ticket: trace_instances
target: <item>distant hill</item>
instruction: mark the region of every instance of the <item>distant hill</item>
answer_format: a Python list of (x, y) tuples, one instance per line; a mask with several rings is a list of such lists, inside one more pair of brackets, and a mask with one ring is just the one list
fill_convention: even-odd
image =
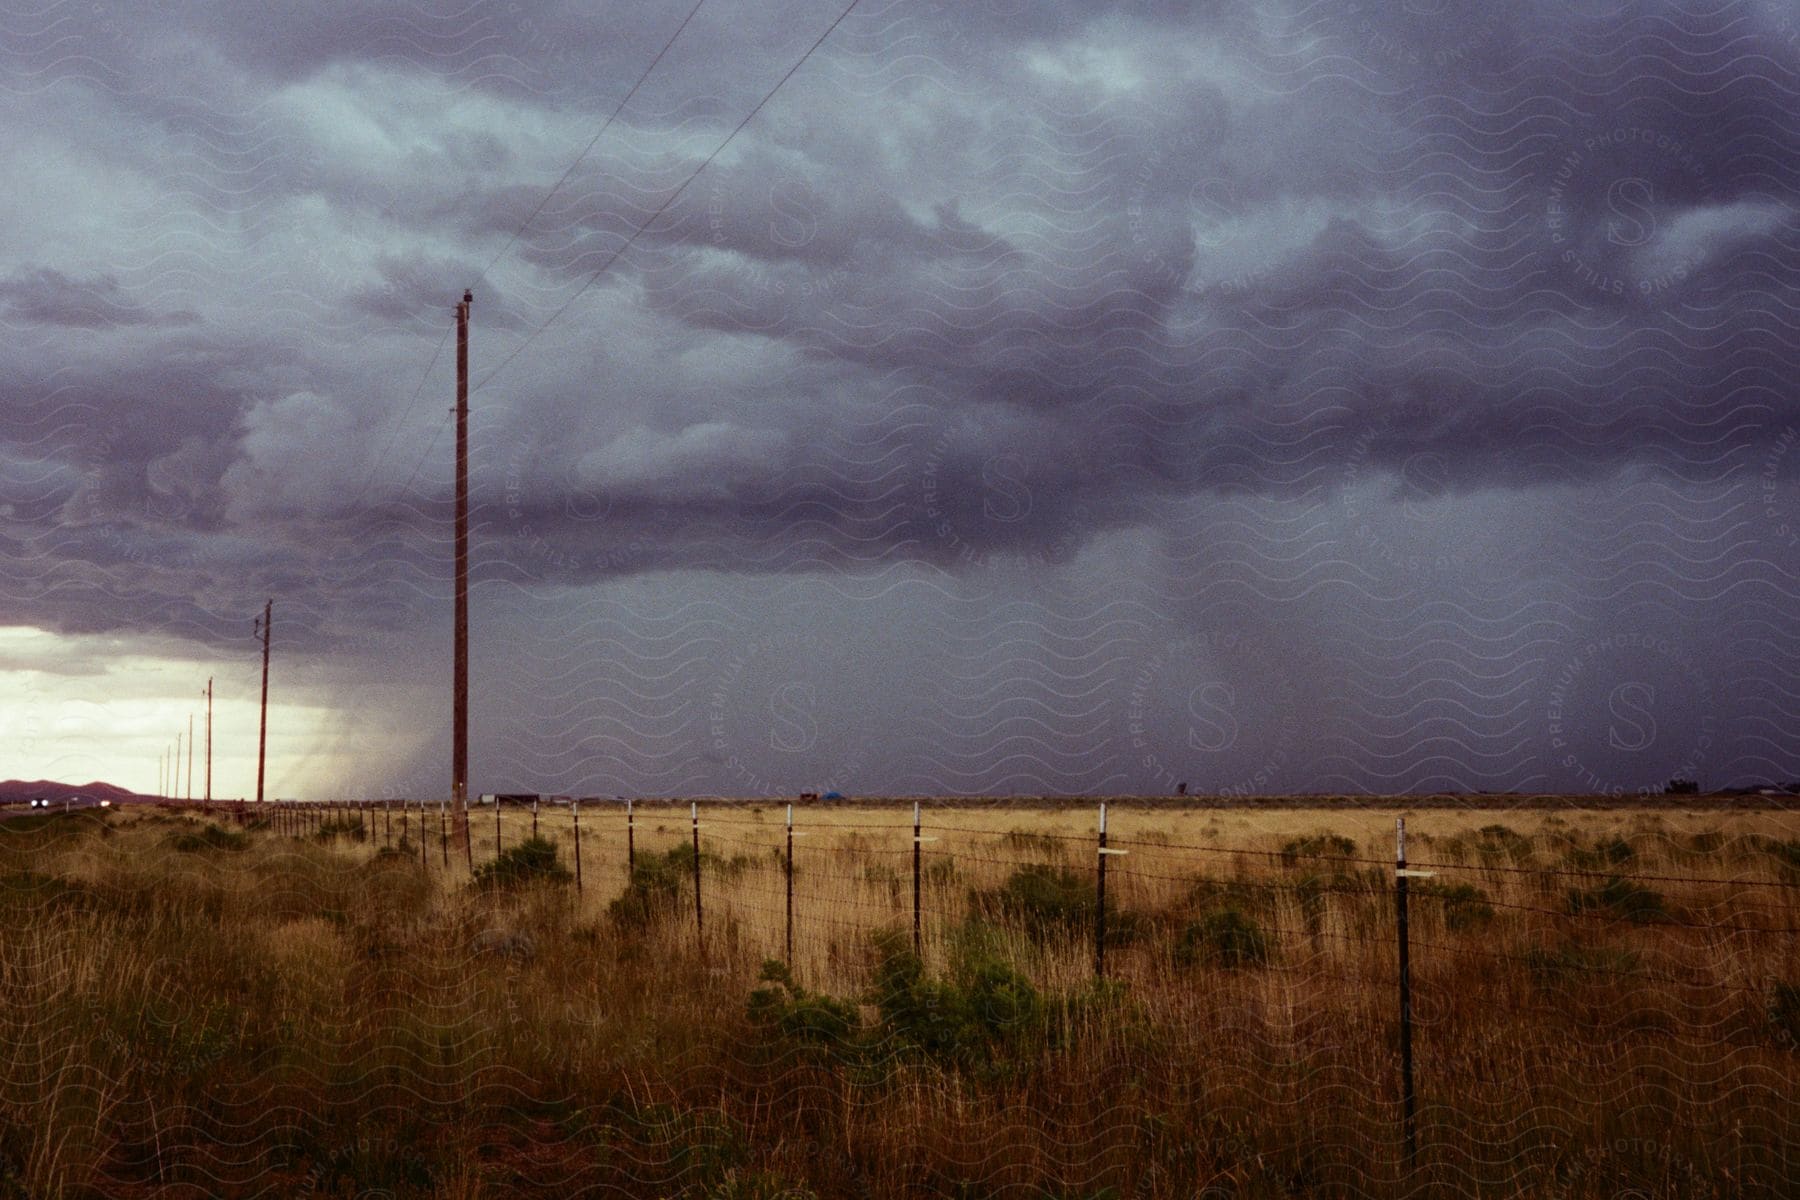
[(152, 802), (156, 797), (139, 794), (108, 783), (96, 782), (79, 785), (48, 781), (26, 781), (11, 780), (0, 783), (0, 804), (23, 804), (40, 797), (49, 799), (55, 802), (79, 796), (95, 799), (105, 799), (117, 804)]

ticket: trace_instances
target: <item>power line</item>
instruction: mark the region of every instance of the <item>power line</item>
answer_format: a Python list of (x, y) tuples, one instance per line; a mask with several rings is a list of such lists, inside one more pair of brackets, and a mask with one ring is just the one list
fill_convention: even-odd
[(440, 436), (454, 414), (455, 409), (449, 409), (436, 429), (406, 483), (400, 490), (399, 494), (403, 496), (409, 491), (419, 475), (425, 462), (435, 447), (436, 439)]
[(659, 218), (767, 104), (856, 7), (860, 0), (852, 0), (834, 20), (720, 143), (661, 205), (641, 224), (635, 227), (624, 243), (607, 258), (586, 282), (470, 390), (478, 391), (524, 351), (529, 344), (567, 311), (635, 241), (637, 237)]
[[(477, 285), (484, 283), (487, 275), (514, 244), (607, 131), (691, 22), (706, 0), (698, 0), (592, 138), (478, 275)], [(352, 503), (358, 503), (368, 492), (379, 472), (379, 464), (387, 459), (399, 434), (413, 410), (448, 339), (453, 326), (447, 324), (416, 386), (394, 426), (387, 441)], [(405, 493), (411, 486), (441, 431), (441, 425), (401, 493)]]
[(447, 325), (402, 413), (391, 431), (386, 445), (371, 466), (371, 470), (351, 504), (359, 503), (368, 492), (379, 472), (379, 466), (389, 455), (398, 436), (430, 377), (431, 372), (445, 345), (452, 327)]
[(624, 108), (631, 100), (704, 4), (706, 0), (697, 0), (696, 3), (617, 105), (598, 131), (514, 232), (481, 272), (476, 282), (477, 286), (485, 282), (486, 276), (513, 245), (604, 135)]

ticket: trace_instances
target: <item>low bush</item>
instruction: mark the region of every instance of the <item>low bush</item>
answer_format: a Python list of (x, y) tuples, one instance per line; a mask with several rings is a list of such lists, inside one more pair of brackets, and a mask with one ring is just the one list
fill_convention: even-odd
[[(971, 890), (970, 899), (971, 912), (977, 920), (1013, 925), (1035, 941), (1092, 935), (1097, 915), (1097, 886), (1092, 874), (1047, 864), (1032, 864), (1015, 870), (999, 888)], [(1108, 945), (1133, 942), (1143, 926), (1139, 915), (1118, 909), (1109, 901), (1106, 912)]]
[(1607, 978), (1633, 974), (1640, 966), (1639, 956), (1630, 951), (1612, 947), (1591, 945), (1566, 940), (1555, 946), (1540, 945), (1527, 950), (1523, 957), (1526, 966), (1540, 984), (1547, 985), (1569, 981), (1607, 982)]
[(1531, 858), (1533, 847), (1532, 839), (1502, 823), (1491, 823), (1478, 829), (1469, 846), (1480, 857), (1487, 860), (1505, 860), (1516, 863), (1521, 863)]
[(1264, 965), (1271, 960), (1274, 940), (1254, 919), (1237, 908), (1227, 907), (1206, 914), (1184, 928), (1175, 948), (1175, 961), (1182, 966), (1203, 965), (1228, 968)]
[(880, 1013), (878, 1035), (888, 1048), (898, 1046), (955, 1067), (970, 1068), (992, 1064), (998, 1059), (1014, 1062), (1047, 1033), (1048, 1005), (1029, 979), (984, 949), (987, 939), (976, 937), (963, 938), (949, 980), (931, 979), (903, 934), (891, 933), (877, 936), (878, 961), (868, 999)]
[(248, 847), (251, 840), (248, 834), (228, 830), (216, 825), (209, 824), (197, 831), (180, 833), (173, 836), (170, 843), (177, 852), (196, 853), (214, 851), (242, 851)]
[(344, 837), (358, 842), (366, 840), (366, 833), (361, 822), (347, 817), (324, 820), (314, 832), (316, 841), (325, 842)]
[(1568, 909), (1573, 914), (1588, 912), (1602, 913), (1641, 924), (1663, 920), (1668, 916), (1661, 893), (1614, 875), (1600, 885), (1590, 889), (1571, 889), (1568, 894)]
[(1763, 841), (1763, 847), (1774, 860), (1783, 879), (1789, 882), (1800, 882), (1800, 839), (1775, 840), (1771, 838)]
[(1040, 938), (1052, 934), (1067, 934), (1093, 926), (1096, 900), (1095, 882), (1091, 877), (1084, 878), (1071, 869), (1043, 864), (1033, 864), (1014, 871), (999, 888), (973, 891), (970, 900), (980, 916), (990, 920), (1015, 922), (1031, 936)]
[(685, 893), (691, 886), (693, 858), (692, 848), (684, 843), (662, 854), (639, 854), (635, 861), (625, 890), (608, 905), (609, 918), (621, 929), (640, 931), (673, 913)]
[(1598, 840), (1590, 847), (1572, 846), (1565, 852), (1565, 859), (1570, 866), (1582, 870), (1602, 870), (1631, 861), (1636, 857), (1636, 849), (1623, 837), (1615, 836), (1609, 839)]
[(811, 993), (795, 984), (787, 966), (779, 960), (764, 961), (759, 980), (764, 986), (753, 990), (748, 1000), (748, 1015), (753, 1023), (771, 1029), (784, 1038), (803, 1043), (820, 1045), (839, 1055), (849, 1054), (860, 1031), (860, 1018), (855, 1004), (828, 996)]
[(504, 851), (492, 861), (477, 866), (475, 873), (475, 886), (485, 889), (516, 887), (534, 883), (562, 884), (572, 880), (572, 873), (559, 862), (555, 845), (540, 837), (532, 837)]
[(23, 908), (28, 918), (59, 911), (93, 911), (99, 907), (99, 898), (91, 886), (82, 882), (45, 874), (28, 869), (8, 872), (0, 876), (0, 905)]
[(1006, 850), (1023, 854), (1054, 858), (1063, 857), (1067, 846), (1064, 840), (1053, 835), (1014, 827), (1003, 836), (1002, 845)]
[(857, 1002), (810, 992), (796, 984), (781, 961), (765, 961), (758, 986), (750, 995), (747, 1014), (754, 1025), (782, 1042), (782, 1053), (822, 1054), (827, 1062), (872, 1065), (900, 1056), (926, 1059), (943, 1068), (991, 1076), (1026, 1069), (1040, 1049), (1066, 1039), (1071, 1023), (1094, 1006), (1096, 998), (1075, 995), (1058, 1004), (1045, 995), (1025, 976), (991, 951), (997, 939), (992, 930), (972, 925), (957, 934), (949, 978), (931, 978), (905, 934), (891, 931), (874, 936), (875, 962), (871, 984), (861, 1000), (874, 1008), (875, 1019), (865, 1022)]
[(1351, 838), (1327, 831), (1289, 840), (1283, 846), (1280, 853), (1281, 861), (1288, 866), (1294, 866), (1302, 859), (1312, 859), (1336, 857), (1345, 858), (1356, 856), (1357, 845)]
[[(1189, 907), (1194, 910), (1217, 908), (1237, 908), (1252, 912), (1265, 913), (1272, 908), (1277, 891), (1254, 880), (1226, 878), (1199, 877), (1187, 889), (1186, 900)], [(1302, 887), (1312, 883), (1324, 883), (1327, 877), (1309, 875), (1300, 882)]]
[(1725, 834), (1718, 830), (1707, 830), (1690, 834), (1686, 840), (1685, 852), (1693, 855), (1702, 856), (1718, 854), (1725, 846), (1727, 842)]
[(1485, 927), (1493, 920), (1495, 911), (1487, 895), (1482, 889), (1470, 884), (1445, 884), (1430, 880), (1414, 882), (1412, 889), (1415, 894), (1425, 897), (1437, 905), (1447, 929), (1460, 932)]

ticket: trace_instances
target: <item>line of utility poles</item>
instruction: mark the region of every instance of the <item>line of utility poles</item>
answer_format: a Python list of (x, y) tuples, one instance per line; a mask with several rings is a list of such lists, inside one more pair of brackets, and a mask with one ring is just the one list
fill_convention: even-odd
[[(451, 801), (455, 836), (461, 839), (471, 870), (473, 861), (468, 792), (469, 472), (468, 409), (469, 327), (472, 292), (467, 289), (456, 309), (457, 367), (455, 412), (457, 433), (455, 558), (456, 564), (453, 666), (454, 681)], [(270, 651), (273, 598), (268, 599), (252, 630), (262, 640), (262, 670), (256, 796), (258, 805), (265, 800)], [(178, 731), (173, 754), (159, 760), (158, 794), (181, 800), (181, 735)], [(213, 678), (209, 677), (204, 694), (207, 701), (204, 805), (211, 806)], [(194, 717), (190, 712), (187, 733), (187, 802), (193, 801)]]
[[(467, 290), (456, 308), (457, 366), (455, 415), (457, 431), (455, 558), (456, 562), (453, 667), (454, 681), (451, 804), (454, 835), (462, 841), (467, 861), (472, 869), (473, 855), (468, 791), (469, 627), (469, 331), (472, 291)], [(256, 796), (259, 805), (265, 798), (270, 652), (273, 598), (268, 599), (252, 630), (262, 640), (262, 670)], [(158, 759), (158, 793), (172, 799), (182, 799), (182, 734), (178, 731), (173, 753)], [(213, 677), (209, 677), (205, 691), (207, 743), (203, 803), (211, 808)], [(188, 717), (186, 801), (193, 801), (194, 716)]]
[[(270, 634), (273, 601), (271, 597), (253, 627), (253, 635), (260, 635), (262, 647), (261, 719), (259, 732), (256, 801), (263, 802), (266, 761)], [(182, 765), (183, 734), (178, 730), (173, 749), (165, 748), (158, 760), (157, 794), (160, 799), (184, 800)], [(212, 799), (214, 677), (209, 677), (202, 695), (206, 701), (203, 805), (210, 810)], [(185, 802), (193, 801), (195, 740), (194, 715), (190, 712), (186, 736), (187, 760)]]

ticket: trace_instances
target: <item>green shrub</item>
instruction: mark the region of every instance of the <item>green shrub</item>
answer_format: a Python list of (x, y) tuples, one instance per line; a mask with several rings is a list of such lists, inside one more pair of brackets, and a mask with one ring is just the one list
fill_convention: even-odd
[(170, 843), (177, 852), (192, 853), (214, 851), (242, 851), (249, 846), (251, 839), (247, 834), (227, 830), (217, 825), (209, 824), (198, 831), (176, 834)]
[(541, 837), (531, 837), (500, 854), (496, 859), (478, 866), (475, 871), (475, 886), (485, 889), (515, 887), (533, 883), (561, 884), (572, 880), (572, 873), (559, 862), (555, 845)]
[[(660, 855), (640, 852), (636, 863), (641, 866), (647, 862), (659, 862), (691, 879), (696, 852), (691, 842), (683, 840), (669, 847)], [(755, 857), (749, 854), (736, 855), (729, 861), (702, 847), (699, 852), (700, 865), (704, 871), (728, 878), (733, 877), (754, 863)]]
[[(998, 889), (972, 890), (970, 900), (973, 915), (980, 920), (1012, 924), (1036, 941), (1092, 935), (1097, 911), (1096, 882), (1092, 874), (1047, 864), (1032, 864), (1015, 870)], [(1106, 913), (1108, 945), (1126, 945), (1140, 934), (1143, 920), (1136, 914), (1119, 910), (1109, 901)]]
[(1627, 975), (1636, 972), (1640, 964), (1639, 956), (1630, 951), (1611, 947), (1587, 945), (1565, 940), (1561, 945), (1532, 947), (1524, 956), (1525, 965), (1541, 984), (1580, 979), (1593, 980), (1596, 976)]
[(1800, 882), (1800, 839), (1777, 840), (1773, 839), (1766, 839), (1762, 846), (1774, 859), (1782, 878), (1790, 882)]
[(1532, 839), (1501, 823), (1492, 823), (1478, 828), (1470, 847), (1480, 857), (1491, 860), (1504, 859), (1513, 862), (1522, 862), (1532, 857)]
[(1686, 848), (1688, 852), (1697, 855), (1710, 855), (1718, 853), (1726, 844), (1726, 837), (1723, 832), (1715, 829), (1697, 832), (1688, 836)]
[[(736, 879), (757, 862), (757, 857), (749, 853), (735, 853), (728, 859), (721, 859), (702, 852), (702, 866), (722, 879)], [(691, 865), (692, 854), (690, 849), (687, 858)]]
[(0, 905), (24, 907), (32, 917), (54, 911), (92, 911), (98, 906), (99, 896), (91, 885), (27, 869), (8, 872), (0, 876)]
[(1016, 1061), (1048, 1033), (1049, 1007), (1028, 978), (985, 950), (986, 939), (976, 935), (962, 939), (950, 980), (930, 980), (905, 935), (890, 932), (876, 937), (878, 960), (869, 997), (881, 1016), (879, 1033), (884, 1041), (959, 1068), (990, 1066), (999, 1060)]
[(642, 930), (673, 912), (687, 889), (691, 886), (693, 857), (692, 848), (684, 844), (673, 848), (663, 854), (641, 854), (636, 857), (626, 889), (609, 904), (608, 914), (615, 924), (625, 929)]
[(854, 1000), (820, 995), (798, 987), (784, 963), (768, 960), (748, 1001), (748, 1019), (767, 1036), (777, 1039), (782, 1054), (812, 1055), (814, 1063), (883, 1069), (896, 1058), (917, 1059), (989, 1082), (1011, 1079), (1034, 1067), (1043, 1051), (1069, 1045), (1080, 1029), (1102, 1025), (1115, 1032), (1132, 1024), (1121, 984), (1091, 984), (1059, 997), (1048, 996), (996, 953), (1007, 937), (993, 928), (973, 922), (952, 932), (951, 967), (947, 978), (931, 978), (904, 931), (891, 930), (874, 935), (875, 958), (870, 986), (859, 999), (875, 1009), (871, 1020)]
[(346, 837), (359, 842), (366, 839), (366, 833), (361, 822), (347, 817), (324, 820), (314, 833), (314, 838), (322, 843), (340, 837)]
[(1570, 866), (1583, 870), (1602, 870), (1633, 860), (1636, 856), (1635, 848), (1623, 837), (1615, 836), (1609, 839), (1598, 840), (1589, 848), (1571, 846), (1564, 856)]
[(771, 1029), (783, 1038), (804, 1043), (822, 1045), (837, 1052), (848, 1053), (860, 1032), (860, 1018), (855, 1004), (827, 996), (810, 993), (795, 984), (786, 965), (773, 959), (764, 961), (759, 980), (769, 986), (753, 989), (748, 1002), (748, 1015), (753, 1023)]
[(1453, 931), (1463, 931), (1485, 927), (1492, 921), (1495, 912), (1484, 890), (1470, 884), (1443, 884), (1432, 880), (1414, 881), (1412, 887), (1413, 891), (1434, 901), (1439, 906), (1446, 928)]
[(1003, 836), (1002, 845), (1006, 850), (1026, 854), (1061, 858), (1065, 853), (1066, 845), (1063, 840), (1051, 835), (1014, 827)]
[(1356, 843), (1348, 837), (1327, 831), (1290, 840), (1283, 845), (1280, 854), (1283, 865), (1294, 866), (1301, 858), (1312, 859), (1324, 857), (1352, 858), (1357, 852)]
[(1568, 894), (1568, 908), (1571, 913), (1595, 912), (1604, 913), (1641, 924), (1663, 920), (1668, 916), (1661, 894), (1614, 875), (1600, 886), (1589, 889), (1571, 889)]
[(969, 1039), (958, 995), (945, 983), (927, 978), (922, 961), (912, 950), (902, 934), (877, 934), (875, 941), (878, 959), (867, 999), (878, 1008), (882, 1036), (933, 1058), (955, 1058)]
[[(1272, 908), (1275, 890), (1256, 881), (1225, 878), (1199, 877), (1194, 880), (1186, 891), (1187, 903), (1197, 910), (1224, 907), (1237, 908), (1255, 912), (1264, 912)], [(1340, 878), (1309, 875), (1302, 880), (1300, 886), (1332, 881)]]
[(1178, 964), (1185, 966), (1200, 964), (1229, 968), (1267, 964), (1272, 956), (1272, 938), (1253, 918), (1236, 908), (1227, 907), (1210, 912), (1185, 927), (1176, 946), (1175, 957)]

